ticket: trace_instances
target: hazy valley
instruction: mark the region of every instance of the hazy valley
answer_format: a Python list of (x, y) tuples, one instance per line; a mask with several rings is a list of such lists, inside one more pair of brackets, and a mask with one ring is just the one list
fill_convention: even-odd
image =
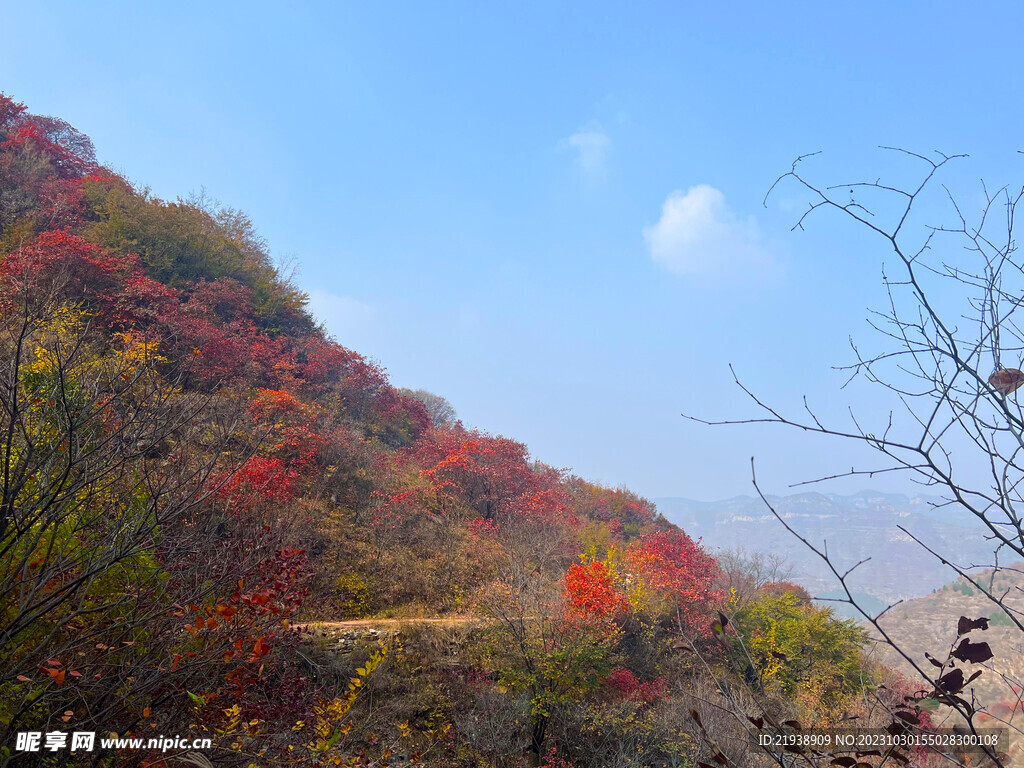
[[(776, 510), (800, 535), (819, 548), (825, 541), (837, 567), (844, 570), (862, 560), (871, 558), (857, 569), (849, 581), (856, 592), (868, 597), (867, 604), (879, 610), (894, 601), (925, 595), (952, 580), (956, 575), (899, 528), (900, 526), (959, 565), (990, 564), (992, 548), (968, 514), (953, 506), (943, 505), (939, 497), (913, 496), (866, 491), (847, 496), (809, 492), (782, 497), (767, 497)], [(784, 527), (760, 498), (740, 496), (719, 502), (701, 502), (680, 498), (656, 498), (658, 511), (713, 550), (742, 547), (751, 552), (782, 554), (793, 567), (792, 579), (816, 597), (837, 597), (838, 584), (827, 565)]]

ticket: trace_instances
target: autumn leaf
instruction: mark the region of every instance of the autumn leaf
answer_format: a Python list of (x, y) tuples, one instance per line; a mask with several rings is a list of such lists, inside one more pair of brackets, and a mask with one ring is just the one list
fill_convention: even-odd
[(965, 634), (975, 629), (987, 630), (989, 626), (989, 619), (985, 617), (978, 618), (973, 620), (963, 616), (961, 616), (958, 621), (957, 632), (958, 636)]
[(1014, 368), (1004, 368), (996, 371), (989, 376), (988, 382), (996, 391), (1005, 396), (1013, 392), (1021, 386), (1024, 382), (1024, 372)]
[(994, 655), (988, 643), (984, 642), (972, 643), (969, 638), (964, 638), (951, 655), (957, 659), (965, 662), (980, 663), (991, 659)]

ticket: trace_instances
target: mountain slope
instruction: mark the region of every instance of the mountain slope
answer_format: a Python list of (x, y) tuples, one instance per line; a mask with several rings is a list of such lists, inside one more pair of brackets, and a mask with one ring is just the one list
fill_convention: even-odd
[[(217, 765), (360, 765), (369, 751), (383, 764), (392, 750), (374, 732), (383, 729), (414, 752), (450, 751), (448, 766), (465, 764), (446, 740), (458, 712), (501, 710), (524, 726), (515, 732), (538, 762), (546, 751), (549, 711), (582, 714), (616, 679), (624, 689), (660, 690), (654, 661), (670, 619), (705, 634), (714, 598), (715, 561), (635, 493), (598, 486), (533, 460), (523, 443), (462, 426), (437, 395), (395, 390), (382, 367), (329, 337), (305, 309), (305, 296), (275, 270), (266, 244), (245, 215), (198, 199), (160, 201), (98, 163), (90, 140), (60, 119), (36, 115), (0, 94), (0, 554), (0, 750), (8, 750), (16, 733), (50, 731), (54, 712), (69, 729), (146, 737), (161, 733), (216, 737)], [(341, 659), (296, 628), (296, 622), (372, 615), (464, 615), (476, 612), (499, 618), (459, 662), (429, 675), (398, 647), (363, 647), (357, 659)], [(660, 628), (642, 654), (626, 644), (622, 627), (633, 614)], [(473, 744), (467, 724), (459, 746), (493, 764), (500, 743)], [(668, 754), (676, 737), (665, 729), (646, 749)], [(151, 765), (182, 756), (142, 753), (127, 758)], [(368, 679), (393, 687), (382, 710)], [(68, 759), (95, 765), (90, 755)]]
[[(728, 572), (698, 543), (629, 490), (604, 488), (534, 460), (520, 441), (464, 427), (439, 395), (394, 389), (383, 368), (328, 336), (305, 309), (305, 297), (274, 269), (267, 246), (244, 214), (196, 199), (163, 202), (98, 164), (90, 141), (60, 119), (35, 115), (0, 94), (0, 692), (0, 767), (30, 750), (24, 734), (87, 731), (144, 739), (175, 733), (212, 741), (208, 757), (189, 748), (73, 754), (57, 749), (15, 761), (48, 766), (163, 766), (177, 762), (226, 766), (372, 766), (626, 768), (728, 763), (756, 767), (780, 763), (754, 746), (747, 731), (752, 706), (777, 720), (831, 721), (843, 707), (860, 707), (863, 632), (809, 602), (798, 586)], [(349, 628), (339, 644), (309, 630), (317, 619), (384, 618), (387, 629)], [(800, 521), (835, 520), (817, 506), (796, 503)], [(718, 518), (703, 512), (686, 523), (716, 527)], [(735, 525), (761, 525), (739, 506)], [(743, 688), (743, 701), (716, 698)]]
[[(990, 618), (988, 629), (971, 631), (970, 638), (972, 642), (989, 644), (993, 657), (979, 665), (962, 664), (969, 676), (979, 666), (983, 672), (965, 688), (965, 697), (972, 700), (982, 713), (978, 717), (978, 725), (992, 727), (1007, 723), (1017, 728), (1024, 726), (1024, 709), (1021, 705), (1021, 695), (1024, 690), (1024, 645), (1020, 629), (1011, 622), (1005, 611), (995, 605), (965, 578), (960, 577), (927, 595), (912, 599), (894, 607), (879, 620), (882, 628), (911, 659), (931, 673), (935, 672), (925, 654), (943, 661), (957, 642), (957, 619), (961, 616)], [(1024, 562), (1003, 566), (996, 572), (990, 569), (970, 572), (971, 579), (1002, 598), (1006, 607), (1019, 618), (1024, 610)], [(887, 645), (879, 643), (872, 656), (916, 681), (920, 678), (907, 660)], [(1024, 765), (1024, 755), (1016, 739), (1010, 739), (1014, 749), (1015, 765)]]

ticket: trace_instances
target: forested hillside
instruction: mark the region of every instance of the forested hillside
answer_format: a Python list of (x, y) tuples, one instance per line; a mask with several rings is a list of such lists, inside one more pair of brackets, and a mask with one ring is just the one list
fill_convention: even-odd
[[(740, 562), (726, 570), (647, 501), (626, 490), (604, 488), (533, 460), (522, 443), (462, 426), (442, 397), (392, 388), (382, 367), (330, 338), (305, 309), (304, 294), (275, 270), (267, 247), (246, 215), (197, 200), (162, 201), (98, 164), (90, 140), (60, 119), (33, 115), (10, 98), (0, 96), (0, 743), (0, 765), (320, 765), (545, 766), (549, 768), (778, 764), (749, 740), (766, 722), (832, 723), (855, 712), (866, 722), (886, 723), (912, 688), (861, 657), (864, 632), (817, 606), (795, 585), (768, 583)], [(69, 752), (17, 752), (14, 734), (27, 731), (211, 737), (212, 750)], [(447, 623), (394, 622), (379, 631), (354, 631), (340, 647), (320, 634), (315, 622), (378, 617), (454, 617)]]

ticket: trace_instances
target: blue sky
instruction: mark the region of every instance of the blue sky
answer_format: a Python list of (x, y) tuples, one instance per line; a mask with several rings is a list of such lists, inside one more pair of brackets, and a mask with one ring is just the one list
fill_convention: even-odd
[[(341, 342), (381, 362), (397, 384), (446, 395), (466, 423), (525, 441), (540, 460), (649, 495), (714, 499), (750, 492), (749, 456), (769, 490), (850, 466), (868, 455), (843, 444), (764, 427), (709, 428), (684, 421), (679, 413), (740, 418), (752, 412), (731, 383), (729, 363), (768, 401), (797, 408), (804, 394), (824, 414), (842, 418), (848, 403), (870, 418), (887, 412), (888, 404), (869, 388), (838, 389), (844, 378), (830, 367), (850, 360), (848, 337), (871, 342), (865, 309), (883, 305), (881, 244), (834, 218), (820, 217), (804, 232), (789, 231), (807, 199), (786, 186), (762, 205), (766, 190), (799, 153), (822, 150), (812, 168), (823, 183), (908, 174), (914, 167), (874, 148), (879, 144), (971, 154), (946, 179), (976, 204), (980, 176), (997, 185), (1021, 179), (1020, 7), (1006, 2), (968, 11), (962, 4), (464, 3), (2, 3), (0, 7), (0, 88), (38, 113), (61, 116), (93, 138), (101, 160), (167, 200), (199, 190), (250, 214), (278, 257), (295, 262), (316, 313)], [(904, 486), (878, 477), (832, 486), (835, 491)]]

